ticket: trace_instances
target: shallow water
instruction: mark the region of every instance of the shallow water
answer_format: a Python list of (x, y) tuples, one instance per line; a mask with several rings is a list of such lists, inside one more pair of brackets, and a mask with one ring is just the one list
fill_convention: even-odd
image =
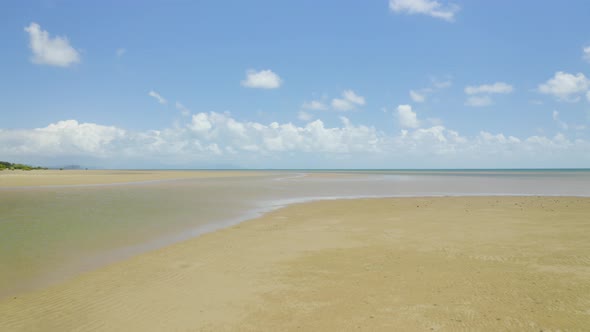
[(284, 171), (258, 176), (161, 181), (119, 185), (10, 188), (0, 190), (0, 297), (45, 286), (100, 266), (249, 219), (286, 204), (318, 199), (401, 196), (474, 195), (559, 195), (590, 196), (590, 170), (564, 171), (547, 170), (477, 171), (410, 171), (364, 171), (333, 172)]

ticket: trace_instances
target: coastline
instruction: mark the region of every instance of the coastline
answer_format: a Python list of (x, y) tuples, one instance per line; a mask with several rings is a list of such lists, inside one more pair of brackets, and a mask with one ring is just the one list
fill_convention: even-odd
[(115, 185), (120, 185), (144, 183), (151, 183), (161, 181), (169, 181), (187, 179), (198, 179), (251, 176), (261, 176), (271, 174), (274, 172), (263, 172), (243, 170), (33, 170), (29, 171), (11, 170), (0, 171), (0, 189), (5, 188), (9, 189), (26, 188), (63, 187), (86, 186)]
[[(466, 197), (430, 197), (327, 200), (293, 204), (267, 213), (261, 217), (140, 255), (79, 276), (62, 284), (0, 301), (0, 310), (6, 319), (0, 321), (0, 327), (21, 331), (43, 325), (45, 330), (83, 329), (172, 330), (176, 329), (237, 330), (353, 329), (355, 324), (366, 330), (385, 330), (394, 327), (412, 330), (458, 328), (579, 329), (590, 324), (588, 309), (590, 284), (590, 247), (582, 237), (590, 229), (585, 217), (590, 209), (590, 199), (581, 197), (470, 196)], [(62, 310), (78, 313), (74, 316), (59, 315)]]

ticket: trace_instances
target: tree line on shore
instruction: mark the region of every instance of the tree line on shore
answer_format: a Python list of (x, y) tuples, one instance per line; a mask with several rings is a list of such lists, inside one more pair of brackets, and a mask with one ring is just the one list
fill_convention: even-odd
[(11, 170), (34, 170), (47, 169), (47, 168), (36, 166), (37, 167), (24, 164), (16, 163), (12, 163), (4, 161), (0, 161), (0, 170), (6, 170), (4, 169)]

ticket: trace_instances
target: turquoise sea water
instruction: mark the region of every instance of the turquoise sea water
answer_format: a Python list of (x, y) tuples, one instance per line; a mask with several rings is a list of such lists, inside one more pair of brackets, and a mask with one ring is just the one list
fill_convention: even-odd
[(162, 181), (120, 185), (31, 187), (0, 189), (0, 297), (44, 286), (106, 264), (252, 218), (270, 210), (290, 203), (321, 199), (372, 197), (459, 195), (563, 195), (590, 196), (590, 170), (536, 170), (278, 170), (274, 170), (268, 175), (228, 178), (218, 178)]

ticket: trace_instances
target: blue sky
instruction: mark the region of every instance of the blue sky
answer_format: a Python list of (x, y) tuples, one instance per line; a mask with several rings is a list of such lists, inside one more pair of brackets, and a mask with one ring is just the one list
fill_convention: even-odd
[(6, 1), (0, 13), (0, 37), (5, 44), (0, 55), (0, 159), (48, 165), (79, 164), (93, 167), (146, 168), (254, 167), (305, 168), (590, 167), (590, 30), (588, 2), (490, 1), (398, 0), (360, 1), (51, 1)]

